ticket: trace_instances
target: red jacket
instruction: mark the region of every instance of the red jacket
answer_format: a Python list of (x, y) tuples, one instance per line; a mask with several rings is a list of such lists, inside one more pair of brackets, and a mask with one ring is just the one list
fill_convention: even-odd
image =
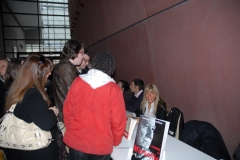
[(118, 145), (121, 141), (125, 127), (126, 123), (126, 114), (124, 101), (123, 94), (118, 85), (113, 82), (108, 83), (95, 89), (94, 89), (87, 83), (79, 77), (76, 78), (71, 87), (65, 100), (63, 109), (64, 117), (64, 121), (66, 128), (66, 132), (64, 136), (64, 142), (70, 147), (74, 149), (85, 153), (102, 155), (111, 154), (114, 146)]

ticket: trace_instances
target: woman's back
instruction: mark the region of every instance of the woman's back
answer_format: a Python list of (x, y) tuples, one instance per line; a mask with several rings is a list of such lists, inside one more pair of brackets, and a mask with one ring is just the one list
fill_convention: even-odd
[(33, 151), (26, 151), (11, 149), (8, 150), (7, 155), (8, 160), (25, 160), (29, 159), (40, 160), (53, 160), (58, 159), (58, 151), (56, 139), (56, 134), (57, 130), (56, 123), (56, 117), (53, 111), (49, 110), (48, 109), (47, 104), (42, 97), (40, 92), (35, 88), (31, 88), (27, 90), (21, 103), (18, 103), (14, 111), (14, 115), (20, 119), (25, 121), (25, 122), (29, 123), (33, 122), (34, 123), (40, 128), (43, 130), (51, 132), (53, 141), (52, 141), (48, 147), (41, 149)]

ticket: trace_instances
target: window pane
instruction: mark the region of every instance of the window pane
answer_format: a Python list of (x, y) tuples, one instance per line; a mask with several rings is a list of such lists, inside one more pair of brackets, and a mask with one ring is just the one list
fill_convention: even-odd
[[(24, 38), (24, 33), (21, 27), (4, 27), (4, 35), (5, 39), (24, 39), (25, 37)], [(19, 34), (16, 34), (17, 33)]]
[(58, 15), (66, 15), (66, 13), (63, 13), (67, 10), (68, 12), (68, 5), (66, 4), (58, 4), (44, 3), (40, 3), (41, 9), (41, 13), (43, 14)]
[(69, 1), (67, 0), (38, 0), (41, 1), (45, 1), (54, 2), (67, 3)]
[[(5, 2), (7, 5), (11, 7), (12, 11), (13, 12), (24, 13), (28, 13), (37, 14), (37, 3), (35, 2), (28, 2), (12, 0), (5, 0)], [(2, 7), (4, 12), (9, 12), (9, 11), (5, 5), (4, 4), (3, 2), (2, 5), (3, 3), (3, 7)]]
[(67, 34), (66, 37), (66, 39), (71, 39), (71, 38), (70, 34)]
[[(3, 27), (4, 31), (3, 32), (6, 43), (5, 44), (6, 52), (13, 52), (13, 45), (15, 45), (19, 52), (39, 52), (37, 51), (46, 52), (61, 52), (65, 44), (66, 39), (70, 39), (70, 30), (68, 12), (68, 0), (41, 0), (32, 2), (28, 2), (13, 0), (4, 0), (9, 5), (13, 12), (38, 14), (37, 11), (39, 11), (39, 14), (49, 14), (47, 15), (34, 15), (14, 14), (14, 16), (9, 13), (3, 13), (3, 21), (4, 25), (9, 25), (12, 27)], [(45, 1), (67, 3), (65, 4), (43, 3)], [(8, 12), (8, 10), (4, 4), (2, 6), (3, 11)], [(15, 17), (20, 20), (21, 28), (14, 18)], [(36, 7), (39, 6), (39, 9)]]
[(13, 17), (14, 16), (21, 22), (21, 26), (36, 26), (37, 28), (38, 24), (38, 17), (35, 15), (28, 15), (12, 14), (12, 15), (7, 13), (3, 13), (3, 19), (4, 19), (3, 23), (4, 25), (19, 26), (19, 25)]

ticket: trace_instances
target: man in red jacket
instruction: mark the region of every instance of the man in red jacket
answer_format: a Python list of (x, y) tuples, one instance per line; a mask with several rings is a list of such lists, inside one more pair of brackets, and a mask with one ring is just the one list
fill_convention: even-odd
[(64, 121), (66, 128), (66, 132), (64, 136), (64, 142), (70, 147), (69, 152), (69, 156), (71, 160), (88, 160), (92, 159), (105, 160), (109, 160), (114, 146), (116, 146), (120, 144), (126, 124), (126, 114), (124, 101), (122, 92), (116, 83), (110, 76), (114, 72), (115, 64), (113, 57), (109, 54), (105, 53), (99, 53), (94, 58), (92, 63), (93, 67), (87, 74), (82, 75), (74, 80), (65, 100), (63, 109), (64, 117)]

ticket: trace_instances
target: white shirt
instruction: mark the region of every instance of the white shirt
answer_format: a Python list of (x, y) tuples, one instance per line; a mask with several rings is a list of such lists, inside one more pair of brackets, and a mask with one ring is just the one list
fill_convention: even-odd
[(5, 81), (0, 75), (0, 79), (4, 84), (5, 82)]
[(155, 102), (151, 103), (150, 111), (148, 107), (148, 102), (146, 102), (145, 105), (146, 109), (144, 115), (151, 117), (156, 118), (156, 115), (154, 113), (154, 103)]
[(136, 95), (135, 93), (135, 97), (138, 98), (143, 91), (144, 90), (140, 90)]

